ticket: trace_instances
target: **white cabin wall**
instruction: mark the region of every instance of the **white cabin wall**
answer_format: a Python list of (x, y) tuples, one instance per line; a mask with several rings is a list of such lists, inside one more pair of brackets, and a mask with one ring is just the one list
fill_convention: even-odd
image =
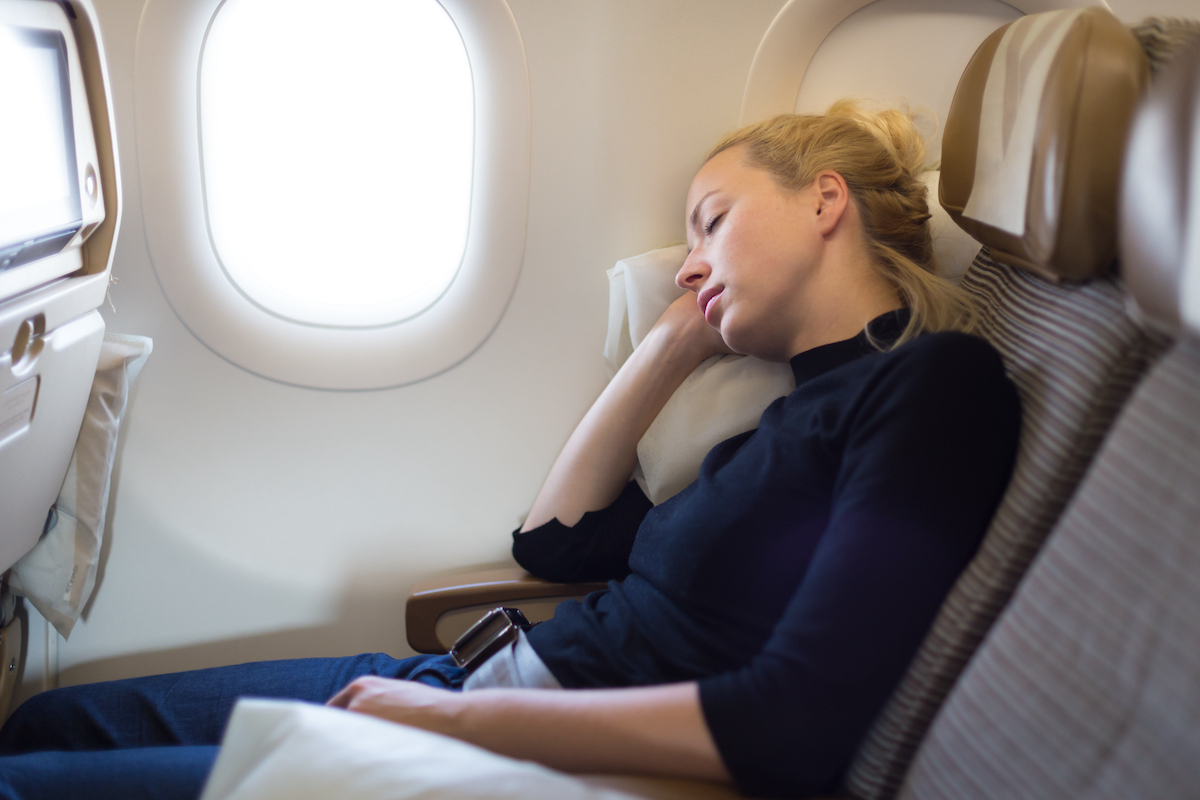
[(412, 582), (431, 573), (507, 561), (510, 538), (563, 442), (607, 379), (601, 355), (607, 311), (607, 269), (618, 259), (681, 239), (685, 187), (707, 148), (737, 121), (741, 94), (755, 48), (783, 0), (562, 3), (558, 0), (509, 0), (527, 49), (532, 96), (532, 187), (525, 261), (512, 302), (494, 334), (462, 364), (423, 382), (387, 391), (338, 393), (301, 389), (264, 380), (224, 361), (191, 335), (171, 310), (151, 269), (142, 222), (134, 129), (133, 56), (141, 5), (140, 0), (95, 0), (106, 45), (118, 124), (125, 206), (106, 321), (110, 331), (151, 335), (156, 347), (135, 388), (126, 423), (110, 513), (110, 546), (94, 603), (59, 653), (62, 684), (264, 658), (345, 654), (371, 649), (404, 655), (403, 603)]
[[(510, 531), (526, 510), (560, 446), (607, 378), (601, 357), (607, 302), (606, 270), (616, 259), (682, 239), (683, 194), (700, 157), (719, 134), (735, 125), (746, 75), (756, 47), (783, 0), (509, 0), (527, 48), (533, 104), (532, 185), (525, 263), (508, 311), (491, 337), (463, 363), (422, 383), (380, 392), (334, 393), (287, 387), (250, 374), (216, 356), (188, 332), (169, 307), (150, 266), (142, 220), (134, 124), (133, 57), (142, 0), (95, 0), (106, 45), (118, 125), (125, 209), (114, 269), (113, 307), (103, 309), (110, 331), (153, 335), (156, 349), (135, 388), (123, 434), (109, 517), (109, 542), (94, 603), (58, 654), (64, 684), (257, 659), (380, 650), (404, 655), (403, 602), (412, 583), (427, 574), (507, 561)], [(1200, 17), (1200, 0), (1108, 0), (1127, 23), (1152, 14)], [(46, 662), (44, 620), (31, 613), (31, 661)], [(54, 681), (30, 665), (20, 696)]]

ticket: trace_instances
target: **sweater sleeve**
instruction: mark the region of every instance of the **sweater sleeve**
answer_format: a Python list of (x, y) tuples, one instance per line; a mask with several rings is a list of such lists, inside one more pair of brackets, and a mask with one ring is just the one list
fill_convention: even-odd
[(629, 558), (641, 521), (653, 506), (636, 482), (631, 481), (613, 503), (604, 509), (585, 513), (578, 523), (569, 527), (555, 519), (527, 532), (514, 531), (512, 552), (516, 561), (533, 575), (550, 581), (569, 582), (603, 581), (624, 579), (630, 573)]
[(701, 680), (700, 695), (704, 716), (726, 765), (743, 793), (762, 796), (804, 796), (835, 791), (860, 741), (902, 676), (950, 588), (975, 551), (1010, 477), (1020, 426), (1019, 400), (993, 349), (970, 336), (933, 334), (918, 340), (858, 398), (838, 474), (830, 520), (804, 578), (762, 651), (741, 669)]

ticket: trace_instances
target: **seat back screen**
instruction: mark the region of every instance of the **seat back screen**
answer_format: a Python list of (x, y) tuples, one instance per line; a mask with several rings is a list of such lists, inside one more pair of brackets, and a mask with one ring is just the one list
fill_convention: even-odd
[(0, 270), (12, 268), (60, 251), (80, 228), (82, 219), (65, 39), (60, 32), (0, 25), (0, 107), (4, 116), (0, 128)]

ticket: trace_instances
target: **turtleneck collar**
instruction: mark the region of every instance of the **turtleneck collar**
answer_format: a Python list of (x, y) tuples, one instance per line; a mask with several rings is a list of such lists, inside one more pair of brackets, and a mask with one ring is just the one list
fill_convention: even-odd
[[(883, 314), (870, 321), (865, 329), (853, 338), (823, 345), (802, 352), (789, 360), (797, 386), (867, 354), (879, 352), (877, 345), (886, 348), (900, 336), (909, 320), (910, 313), (908, 308), (900, 308)], [(867, 335), (868, 329), (876, 344), (872, 344)]]

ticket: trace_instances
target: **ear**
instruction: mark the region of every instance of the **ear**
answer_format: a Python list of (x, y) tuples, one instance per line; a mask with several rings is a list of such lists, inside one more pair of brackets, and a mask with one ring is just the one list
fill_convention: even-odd
[(818, 174), (813, 184), (818, 205), (816, 210), (818, 231), (823, 235), (828, 235), (834, 231), (845, 214), (850, 202), (849, 190), (844, 178), (838, 173), (832, 170), (826, 170)]

